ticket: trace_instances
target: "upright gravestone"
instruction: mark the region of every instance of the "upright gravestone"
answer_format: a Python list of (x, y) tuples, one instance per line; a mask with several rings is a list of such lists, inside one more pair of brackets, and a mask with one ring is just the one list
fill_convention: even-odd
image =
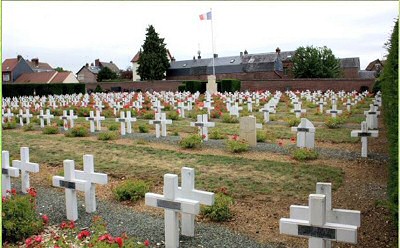
[(120, 132), (123, 137), (126, 133), (126, 129), (125, 126), (127, 119), (125, 117), (125, 112), (121, 111), (120, 114), (120, 118), (116, 118), (115, 120), (116, 122), (120, 122)]
[(11, 189), (11, 177), (19, 177), (19, 170), (18, 168), (10, 167), (9, 164), (9, 152), (7, 151), (2, 151), (2, 196), (6, 196), (7, 194)]
[(378, 116), (380, 113), (380, 111), (377, 111), (375, 106), (372, 104), (370, 104), (370, 108), (368, 111), (364, 111), (364, 115), (366, 116), (366, 120), (368, 129), (378, 129)]
[(30, 181), (29, 172), (36, 173), (40, 172), (39, 171), (39, 164), (29, 162), (29, 148), (27, 147), (22, 147), (21, 146), (20, 151), (21, 160), (13, 160), (12, 162), (12, 166), (21, 170), (21, 190), (23, 193), (27, 193), (29, 188), (30, 188)]
[(257, 137), (256, 130), (257, 126), (256, 122), (256, 118), (252, 116), (248, 116), (246, 117), (242, 117), (241, 116), (239, 125), (240, 127), (240, 131), (239, 135), (240, 139), (242, 139), (246, 140), (249, 144), (251, 146), (256, 146), (257, 144)]
[(200, 211), (200, 206), (199, 201), (196, 201), (179, 197), (177, 193), (178, 189), (178, 176), (173, 174), (164, 174), (164, 184), (163, 191), (164, 195), (162, 195), (151, 193), (145, 193), (145, 205), (160, 208), (164, 208), (165, 240), (165, 248), (175, 248), (179, 247), (179, 224), (178, 213), (182, 213), (186, 214), (197, 215)]
[(259, 110), (259, 112), (263, 112), (264, 122), (264, 123), (268, 123), (270, 120), (269, 116), (270, 114), (270, 107), (268, 103), (264, 105), (264, 107)]
[(208, 78), (208, 82), (206, 86), (206, 89), (209, 94), (213, 94), (217, 93), (217, 89), (216, 76), (214, 75), (210, 75), (206, 78)]
[(202, 114), (204, 115), (197, 115), (197, 120), (196, 122), (192, 122), (191, 121), (190, 126), (198, 127), (200, 136), (202, 136), (204, 141), (207, 141), (208, 139), (208, 128), (210, 127), (214, 127), (215, 125), (216, 124), (212, 122), (208, 122), (208, 115), (206, 114)]
[(368, 130), (367, 124), (364, 120), (361, 124), (361, 130), (355, 130), (351, 131), (351, 137), (361, 137), (362, 146), (361, 151), (361, 157), (367, 157), (368, 146), (368, 142), (367, 138), (370, 137), (378, 137), (378, 131), (376, 130)]
[(305, 118), (301, 118), (301, 120), (300, 124), (296, 127), (292, 127), (290, 131), (297, 132), (297, 147), (302, 148), (309, 148), (313, 149), (315, 146), (315, 128), (313, 124), (307, 119)]

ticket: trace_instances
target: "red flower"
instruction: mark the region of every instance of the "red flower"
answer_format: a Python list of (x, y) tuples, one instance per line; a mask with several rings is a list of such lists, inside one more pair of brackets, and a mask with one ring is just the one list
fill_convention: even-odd
[(37, 193), (35, 189), (35, 188), (32, 187), (28, 189), (28, 192), (32, 197), (36, 197)]
[(70, 221), (69, 226), (70, 230), (71, 229), (75, 228), (75, 224), (74, 221)]
[(66, 222), (63, 221), (60, 225), (61, 230), (62, 229), (66, 229), (68, 227), (66, 223)]
[(6, 196), (3, 196), (2, 198), (2, 202), (6, 202), (7, 199)]
[(237, 141), (239, 137), (236, 133), (234, 136), (233, 134), (233, 140)]
[(122, 247), (123, 245), (123, 239), (121, 237), (117, 237), (114, 239), (116, 243), (117, 243), (119, 247)]
[(291, 141), (294, 142), (295, 142), (295, 138), (293, 137), (291, 137)]
[(279, 141), (278, 144), (279, 146), (283, 146), (283, 142), (281, 141)]
[(55, 245), (54, 248), (62, 248), (57, 245)]
[(144, 244), (146, 247), (150, 245), (150, 241), (149, 240), (145, 240), (144, 243)]
[(78, 237), (79, 240), (83, 240), (85, 238), (90, 236), (90, 232), (86, 230), (84, 230), (80, 232), (77, 237)]
[(109, 243), (113, 243), (114, 242), (113, 237), (109, 234), (105, 234), (101, 236), (100, 236), (98, 240), (101, 241), (105, 241)]
[(28, 248), (33, 244), (34, 240), (31, 238), (29, 238), (25, 240), (25, 244), (27, 248)]
[(206, 137), (206, 135), (204, 133), (202, 136), (202, 139), (205, 139)]
[(48, 225), (49, 219), (47, 215), (42, 215), (42, 218), (43, 222), (46, 226), (47, 223)]
[(14, 188), (12, 189), (11, 190), (12, 195), (14, 195), (15, 197), (16, 193), (16, 189)]
[(42, 241), (42, 237), (40, 235), (36, 237), (35, 240), (36, 242), (41, 243)]

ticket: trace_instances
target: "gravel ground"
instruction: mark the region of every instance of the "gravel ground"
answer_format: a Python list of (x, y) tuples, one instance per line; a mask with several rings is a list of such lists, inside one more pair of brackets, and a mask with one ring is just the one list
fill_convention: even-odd
[[(82, 228), (89, 227), (94, 216), (100, 216), (106, 221), (108, 231), (113, 235), (121, 235), (122, 232), (126, 232), (129, 237), (134, 237), (139, 241), (143, 241), (147, 239), (157, 247), (163, 247), (164, 233), (164, 222), (163, 218), (154, 217), (147, 214), (133, 212), (133, 210), (123, 205), (112, 202), (102, 201), (97, 201), (97, 212), (92, 214), (87, 214), (83, 205), (84, 201), (83, 197), (78, 197), (78, 210), (79, 218), (76, 222), (77, 228)], [(244, 236), (233, 232), (223, 227), (214, 224), (208, 224), (196, 223), (195, 230), (195, 237), (180, 237), (181, 247), (233, 247), (264, 248), (279, 248), (285, 246), (272, 244), (261, 244)], [(37, 204), (39, 213), (47, 214), (50, 219), (50, 224), (59, 224), (66, 219), (64, 192), (53, 188), (37, 187)], [(17, 185), (20, 185), (19, 181), (15, 181)]]

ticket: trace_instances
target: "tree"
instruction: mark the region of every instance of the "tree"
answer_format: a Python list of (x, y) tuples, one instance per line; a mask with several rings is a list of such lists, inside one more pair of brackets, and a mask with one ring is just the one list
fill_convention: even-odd
[(104, 80), (112, 79), (116, 79), (117, 78), (117, 74), (107, 67), (103, 67), (98, 73), (97, 77), (97, 81), (100, 82)]
[(295, 54), (293, 58), (293, 66), (292, 70), (293, 74), (296, 78), (336, 78), (342, 75), (342, 71), (340, 67), (340, 61), (333, 54), (331, 50), (325, 46), (323, 47), (318, 47), (308, 46), (306, 47), (300, 47), (296, 49)]
[(65, 72), (65, 70), (61, 67), (56, 67), (54, 70), (58, 72)]
[(383, 70), (379, 79), (381, 83), (382, 97), (382, 107), (385, 124), (387, 131), (388, 145), (390, 154), (389, 167), (388, 193), (389, 199), (389, 205), (393, 215), (396, 226), (398, 222), (398, 74), (398, 20), (397, 18), (390, 41), (386, 45), (389, 53)]
[(167, 50), (165, 47), (164, 38), (159, 38), (159, 36), (151, 24), (146, 30), (146, 38), (142, 47), (143, 51), (140, 51), (140, 56), (138, 62), (139, 65), (136, 72), (140, 75), (141, 80), (160, 80), (164, 78), (166, 71), (169, 67), (169, 61), (167, 55)]

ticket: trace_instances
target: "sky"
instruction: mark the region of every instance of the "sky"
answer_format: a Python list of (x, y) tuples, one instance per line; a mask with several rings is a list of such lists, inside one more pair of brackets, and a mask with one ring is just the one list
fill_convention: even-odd
[[(177, 2), (117, 1), (86, 2), (72, 1), (42, 1), (38, 2), (2, 1), (2, 60), (22, 55), (26, 59), (39, 58), (40, 61), (49, 63), (53, 67), (62, 67), (75, 73), (87, 63), (94, 63), (95, 58), (105, 62), (113, 61), (121, 70), (131, 65), (130, 61), (143, 44), (147, 27), (152, 24), (160, 37), (165, 39), (166, 46), (177, 61), (191, 59), (200, 49), (202, 58), (209, 58), (212, 54), (212, 32), (214, 37), (214, 51), (220, 56), (235, 56), (246, 49), (250, 54), (273, 52), (278, 47), (283, 51), (292, 51), (301, 46), (328, 46), (338, 58), (359, 57), (362, 70), (373, 60), (383, 58), (387, 53), (384, 45), (389, 39), (399, 11), (398, 1), (341, 1), (311, 2), (279, 1), (233, 2), (181, 1)], [(199, 15), (212, 10), (213, 21), (200, 20)]]

